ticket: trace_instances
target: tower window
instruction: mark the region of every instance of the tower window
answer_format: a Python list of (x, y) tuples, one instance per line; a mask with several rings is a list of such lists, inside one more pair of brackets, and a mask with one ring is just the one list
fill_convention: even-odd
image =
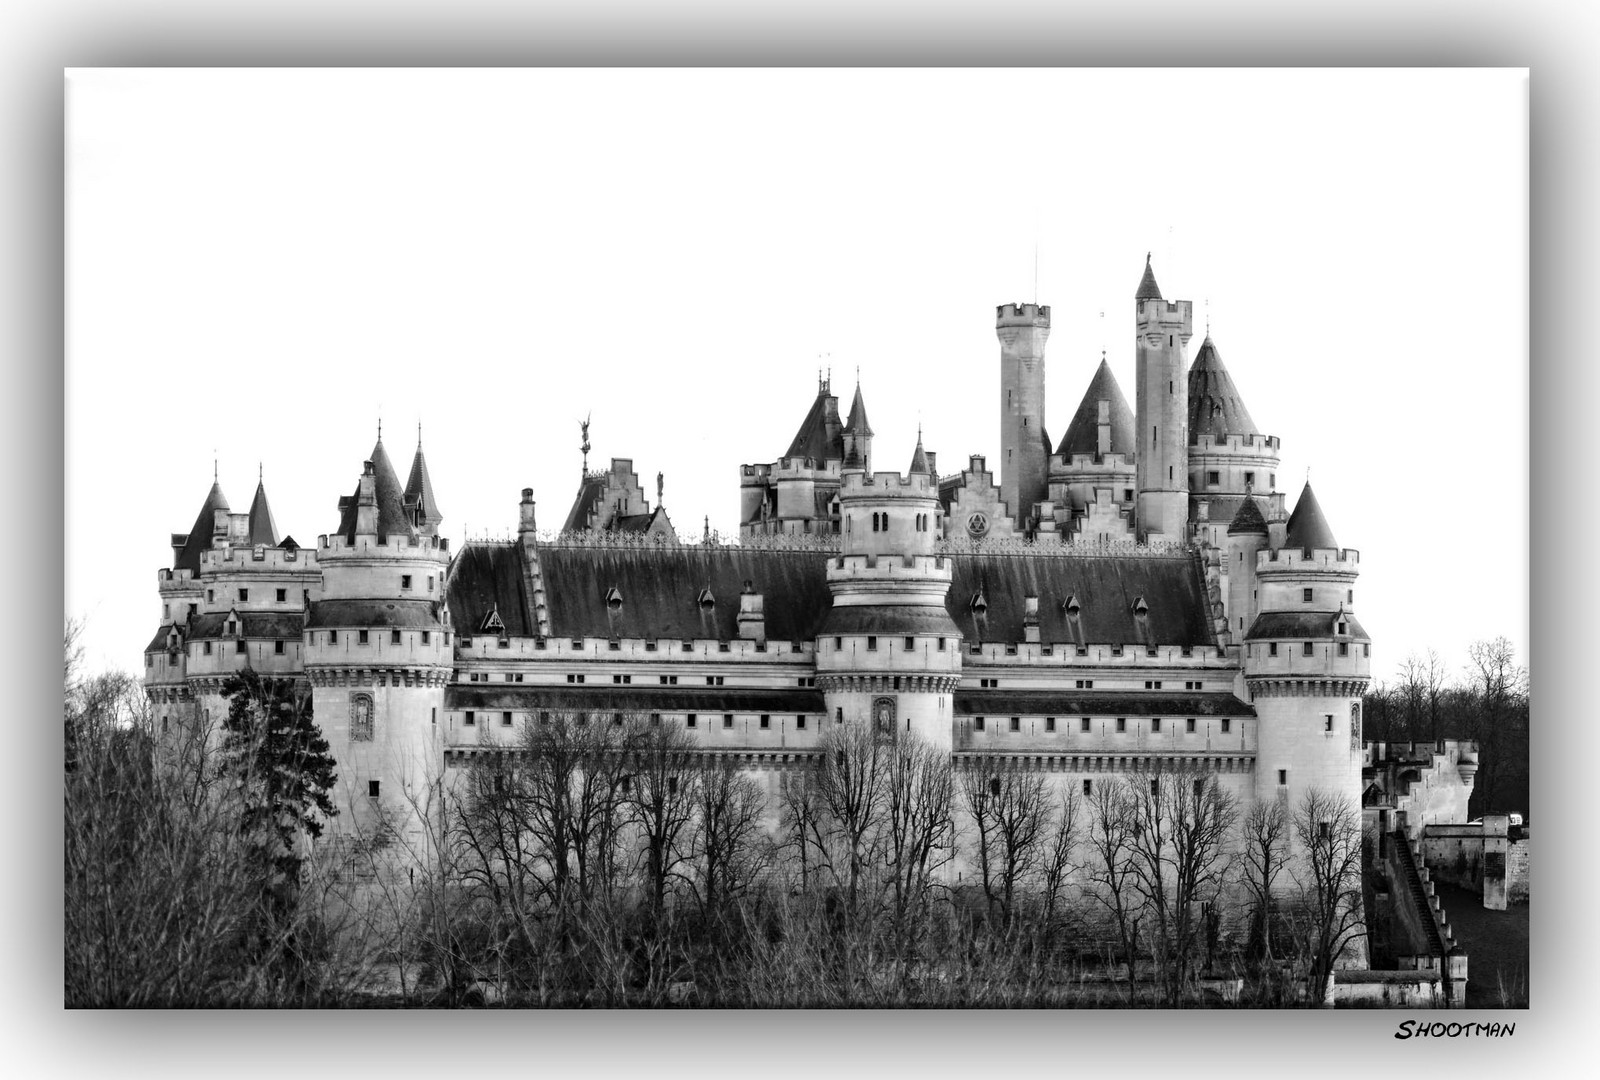
[(1313, 643), (1309, 641), (1303, 643), (1302, 655), (1307, 656), (1313, 656)]
[(836, 723), (843, 723), (842, 707), (836, 707)]
[(1196, 731), (1196, 720), (1193, 718), (1186, 718), (1186, 732), (1193, 733)]
[(946, 639), (942, 637), (938, 639), (938, 651), (946, 651)]
[(248, 589), (244, 588), (240, 588), (238, 591), (238, 601), (243, 602), (248, 601), (249, 595)]
[(1347, 642), (1340, 642), (1338, 645), (1338, 655), (1342, 657), (1348, 656), (1348, 652), (1349, 646)]
[(1054, 717), (1047, 717), (1045, 723), (1045, 728), (1047, 733), (1054, 733), (1056, 730), (1056, 721)]
[(401, 576), (401, 589), (412, 589), (412, 575), (407, 574)]
[(1151, 729), (1152, 733), (1160, 733), (1161, 729), (1161, 718), (1153, 718), (1151, 721)]
[(1149, 783), (1149, 788), (1151, 796), (1155, 796), (1159, 794), (1159, 781), (1156, 779), (1151, 779)]
[(1268, 646), (1268, 655), (1274, 657), (1278, 656), (1278, 642), (1271, 642)]
[(376, 780), (369, 780), (368, 789), (369, 798), (376, 799), (380, 797), (380, 781)]
[(1091, 718), (1087, 717), (1082, 717), (1080, 731), (1083, 733), (1090, 733), (1092, 728)]
[(464, 720), (464, 726), (475, 726), (475, 712), (471, 710), (465, 711)]
[(1083, 794), (1086, 798), (1092, 794), (1092, 779), (1084, 779), (1082, 782), (1082, 788)]
[(1253, 485), (1255, 481), (1255, 473), (1252, 471), (1246, 471), (1244, 474), (1244, 483), (1247, 485)]
[(1333, 732), (1333, 724), (1334, 718), (1332, 714), (1325, 714), (1325, 732)]
[(236, 654), (244, 654), (247, 650), (247, 643), (242, 637), (236, 641)]
[(1134, 499), (1134, 489), (1124, 489), (1123, 501), (1130, 502)]
[(1363, 643), (1363, 657), (1370, 657), (1370, 645)]
[(1126, 718), (1117, 718), (1116, 723), (1116, 731), (1122, 733), (1126, 731)]
[(286, 602), (287, 596), (287, 589), (277, 589), (275, 592), (275, 596), (276, 602)]
[(1302, 598), (1303, 602), (1308, 603), (1312, 602), (1313, 596), (1313, 589), (1308, 587), (1302, 589)]
[(391, 631), (391, 637), (390, 635), (391, 644), (398, 645), (402, 643), (401, 635), (401, 631), (397, 629)]
[(1009, 721), (1009, 728), (1011, 732), (1020, 732), (1020, 717), (1011, 717)]
[(686, 727), (691, 728), (697, 728), (697, 714), (690, 713), (686, 715)]
[(502, 711), (502, 726), (511, 726), (513, 722), (511, 711)]
[(985, 717), (979, 716), (974, 718), (974, 731), (985, 731)]
[(724, 714), (723, 721), (723, 725), (724, 729), (731, 729), (733, 726), (733, 722), (734, 718), (732, 714)]
[(868, 651), (876, 651), (877, 647), (877, 640), (876, 636), (868, 636), (866, 647)]
[(421, 633), (421, 643), (425, 645), (429, 644), (431, 639), (431, 632), (427, 630), (423, 630)]
[(274, 641), (274, 651), (276, 655), (283, 655), (285, 652), (285, 642), (281, 640)]
[(1280, 769), (1278, 772), (1278, 782), (1279, 786), (1287, 786), (1287, 769)]
[(903, 647), (904, 651), (913, 651), (915, 647), (915, 638), (909, 636), (904, 638), (904, 643)]
[(1206, 483), (1212, 486), (1216, 486), (1220, 484), (1220, 471), (1207, 471), (1206, 476)]
[(1226, 734), (1230, 733), (1231, 723), (1230, 719), (1226, 718), (1220, 719), (1220, 730), (1222, 734)]
[(338, 630), (330, 630), (328, 633), (328, 644), (336, 644), (338, 640)]
[(805, 730), (807, 726), (807, 718), (803, 715), (796, 715), (796, 730)]
[(358, 631), (358, 643), (364, 645), (369, 643), (369, 630), (363, 629)]
[(759, 724), (760, 728), (765, 730), (770, 728), (770, 714), (761, 714), (760, 717)]

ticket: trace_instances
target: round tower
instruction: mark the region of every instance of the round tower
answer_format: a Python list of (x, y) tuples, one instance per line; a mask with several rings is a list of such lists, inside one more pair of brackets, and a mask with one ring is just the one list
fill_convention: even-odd
[(826, 577), (834, 603), (817, 636), (817, 677), (831, 715), (842, 722), (871, 723), (884, 738), (895, 739), (911, 732), (945, 752), (952, 748), (953, 693), (959, 680), (961, 635), (944, 604), (953, 577), (950, 559), (933, 553), (941, 522), (936, 482), (928, 472), (867, 474), (850, 468), (841, 477), (842, 554), (829, 558)]
[(1208, 332), (1188, 373), (1188, 465), (1190, 489), (1198, 506), (1212, 504), (1198, 526), (1202, 540), (1222, 548), (1232, 515), (1218, 512), (1218, 507), (1231, 509), (1241, 495), (1264, 495), (1276, 491), (1276, 473), (1279, 466), (1279, 438), (1260, 433)]
[(1188, 388), (1183, 354), (1192, 333), (1192, 305), (1190, 301), (1164, 301), (1148, 259), (1136, 297), (1136, 421), (1138, 425), (1137, 478), (1137, 530), (1140, 540), (1186, 541), (1189, 507), (1187, 426)]
[(439, 519), (428, 498), (432, 521), (422, 520), (418, 499), (410, 507), (380, 439), (352, 497), (340, 499), (341, 522), (337, 534), (319, 536), (318, 561), (322, 569), (322, 597), (310, 605), (305, 632), (305, 670), (313, 691), (314, 715), (338, 762), (340, 815), (331, 825), (336, 832), (372, 836), (390, 829), (409, 831), (418, 828), (409, 796), (420, 796), (435, 778), (442, 760), (439, 722), (452, 663), (451, 630), (444, 601), (449, 542), (430, 533)]
[(1227, 528), (1224, 575), (1227, 583), (1226, 614), (1230, 639), (1242, 652), (1246, 634), (1254, 622), (1258, 607), (1257, 553), (1268, 543), (1268, 529), (1266, 521), (1253, 497), (1245, 497)]
[(1012, 303), (997, 306), (996, 331), (1001, 347), (1001, 496), (1011, 517), (1023, 528), (1036, 503), (1047, 499), (1048, 473), (1051, 450), (1045, 428), (1045, 347), (1051, 329), (1050, 308), (1046, 305)]
[(1339, 548), (1308, 483), (1289, 519), (1284, 546), (1256, 551), (1258, 611), (1245, 637), (1244, 678), (1258, 715), (1257, 796), (1287, 798), (1293, 808), (1311, 788), (1341, 793), (1359, 807), (1361, 791), (1362, 742), (1361, 699), (1370, 677), (1370, 640), (1354, 615), (1354, 584), (1358, 575), (1359, 551)]

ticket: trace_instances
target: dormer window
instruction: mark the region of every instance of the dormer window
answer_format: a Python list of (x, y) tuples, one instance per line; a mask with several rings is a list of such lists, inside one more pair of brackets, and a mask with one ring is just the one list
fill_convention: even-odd
[(988, 605), (984, 593), (980, 590), (974, 594), (970, 602), (970, 608), (976, 614), (982, 615), (986, 612)]
[(1063, 605), (1064, 609), (1069, 617), (1077, 617), (1081, 609), (1081, 605), (1074, 593), (1066, 599)]
[(1337, 635), (1345, 635), (1347, 632), (1347, 624), (1342, 621), (1337, 624)]
[(1143, 596), (1138, 596), (1134, 603), (1133, 609), (1136, 616), (1144, 616), (1148, 614), (1148, 605)]
[(229, 620), (226, 624), (226, 633), (232, 635), (236, 633), (237, 625), (235, 621)]
[(709, 588), (702, 588), (697, 595), (697, 603), (703, 613), (709, 614), (715, 608), (715, 600), (714, 596)]
[(622, 604), (622, 595), (617, 587), (613, 586), (607, 589), (605, 596), (605, 600), (608, 610), (612, 612), (620, 611)]
[(487, 633), (491, 632), (499, 634), (503, 632), (505, 628), (502, 620), (498, 613), (496, 604), (485, 617), (480, 627), (481, 631)]

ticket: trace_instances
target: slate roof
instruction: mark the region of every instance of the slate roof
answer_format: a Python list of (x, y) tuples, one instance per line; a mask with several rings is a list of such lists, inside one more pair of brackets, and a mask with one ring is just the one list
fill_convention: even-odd
[(419, 427), (419, 440), (403, 496), (405, 504), (417, 506), (423, 520), (435, 525), (443, 519), (436, 503), (420, 439), (420, 424)]
[(642, 533), (648, 531), (655, 516), (655, 512), (642, 514), (628, 515), (620, 515), (614, 518), (610, 526), (610, 531), (629, 533)]
[[(1185, 557), (1103, 557), (980, 555), (955, 556), (954, 578), (947, 602), (952, 616), (968, 642), (1023, 641), (1024, 597), (1038, 596), (1040, 641), (1091, 644), (1170, 644), (1196, 646), (1214, 643), (1203, 583), (1194, 561)], [(1069, 621), (1063, 603), (1074, 596), (1080, 604), (1077, 621)], [(972, 608), (972, 599), (982, 589), (987, 608), (980, 614)], [(1141, 596), (1149, 607), (1146, 615), (1137, 618), (1132, 608)]]
[(1291, 549), (1336, 549), (1338, 545), (1308, 481), (1287, 521), (1285, 547)]
[(1056, 451), (1057, 454), (1096, 453), (1098, 448), (1098, 401), (1110, 401), (1111, 452), (1132, 455), (1136, 452), (1135, 435), (1136, 427), (1134, 415), (1107, 362), (1103, 358)]
[(249, 543), (251, 547), (259, 546), (276, 547), (278, 543), (277, 531), (264, 488), (264, 481), (259, 481), (249, 512)]
[(1136, 301), (1141, 301), (1149, 299), (1163, 299), (1161, 292), (1153, 274), (1149, 255), (1147, 255), (1147, 263), (1135, 296)]
[[(380, 435), (370, 458), (374, 467), (374, 489), (377, 507), (376, 535), (384, 537), (399, 534), (410, 536), (415, 534), (410, 515), (406, 510), (404, 492), (384, 447)], [(360, 482), (349, 500), (343, 504), (338, 532), (349, 541), (354, 542), (360, 491)]]
[(428, 601), (323, 600), (312, 602), (309, 615), (305, 623), (307, 629), (328, 628), (370, 628), (374, 627), (397, 628), (441, 629), (436, 602)]
[(445, 595), (454, 625), (458, 633), (470, 635), (478, 629), (492, 609), (497, 609), (508, 637), (535, 637), (536, 622), (532, 619), (524, 582), (524, 558), (519, 544), (470, 543), (458, 550), (451, 564)]
[[(146, 653), (163, 652), (167, 649), (167, 640), (170, 632), (175, 624), (171, 623), (165, 623), (160, 626), (151, 641), (143, 651)], [(180, 642), (184, 640), (183, 634), (180, 630)]]
[[(305, 623), (304, 613), (297, 612), (239, 612), (240, 636), (248, 639), (295, 640), (301, 638)], [(219, 639), (224, 637), (225, 625), (230, 616), (225, 611), (195, 615), (189, 619), (187, 640)]]
[(200, 553), (212, 547), (215, 510), (229, 510), (228, 503), (221, 490), (219, 482), (214, 481), (191, 529), (174, 559), (173, 569), (186, 569), (198, 576), (200, 569)]
[[(954, 580), (946, 605), (948, 619), (912, 608), (834, 609), (826, 581), (826, 557), (815, 552), (763, 550), (711, 545), (619, 548), (542, 545), (537, 549), (552, 637), (736, 640), (739, 597), (745, 580), (764, 596), (766, 637), (776, 641), (808, 641), (829, 633), (959, 633), (969, 641), (1022, 642), (1024, 597), (1038, 595), (1041, 641), (1062, 643), (1207, 645), (1214, 643), (1203, 585), (1197, 565), (1188, 557), (953, 555)], [(535, 635), (523, 583), (522, 554), (517, 544), (473, 544), (459, 552), (451, 568), (447, 596), (455, 627), (469, 635), (495, 607), (511, 637)], [(1077, 619), (1069, 621), (1061, 604), (1071, 595), (1080, 603)], [(972, 596), (981, 588), (987, 605), (981, 615), (971, 609)], [(605, 597), (614, 587), (621, 596), (620, 606), (609, 608)], [(701, 607), (699, 594), (708, 588), (714, 601), (709, 611)], [(1132, 609), (1141, 596), (1149, 607), (1142, 617)]]
[(826, 707), (823, 692), (815, 689), (670, 686), (577, 686), (542, 684), (450, 684), (445, 691), (445, 708), (524, 711), (535, 709), (566, 710), (577, 712), (692, 712), (709, 714), (731, 712), (760, 713), (825, 713)]
[(1191, 444), (1221, 434), (1259, 434), (1260, 430), (1249, 413), (1211, 338), (1207, 335), (1188, 373), (1189, 414), (1189, 436)]
[(844, 432), (852, 434), (869, 436), (873, 434), (866, 414), (862, 392), (859, 383), (856, 387), (848, 420)]
[(910, 465), (907, 470), (907, 475), (918, 473), (926, 475), (930, 472), (920, 432)]
[(783, 457), (811, 458), (815, 467), (820, 467), (828, 460), (842, 460), (844, 456), (841, 424), (839, 419), (837, 399), (826, 389), (821, 389)]
[(954, 694), (954, 713), (959, 716), (1038, 715), (1078, 716), (1145, 716), (1156, 717), (1255, 716), (1254, 707), (1230, 693), (1215, 694), (1060, 690), (958, 690)]
[(562, 528), (563, 532), (581, 531), (587, 528), (589, 516), (604, 491), (608, 478), (605, 474), (585, 476), (580, 484), (580, 488)]
[(960, 632), (944, 607), (876, 605), (835, 606), (829, 611), (818, 632), (818, 636), (870, 634), (899, 635), (937, 635), (956, 638)]
[(1267, 524), (1254, 498), (1246, 496), (1239, 500), (1239, 509), (1233, 516), (1227, 531), (1229, 535), (1250, 534), (1266, 535), (1268, 531)]
[(1257, 616), (1246, 636), (1247, 640), (1314, 638), (1326, 638), (1335, 636), (1336, 624), (1342, 620), (1347, 624), (1348, 638), (1359, 641), (1371, 641), (1359, 622), (1351, 613), (1294, 611), (1290, 612), (1264, 612)]

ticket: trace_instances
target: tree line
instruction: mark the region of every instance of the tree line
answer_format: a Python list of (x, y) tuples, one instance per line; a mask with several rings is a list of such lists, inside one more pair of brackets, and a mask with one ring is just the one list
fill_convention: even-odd
[(1474, 740), (1479, 747), (1479, 767), (1468, 808), (1473, 817), (1492, 811), (1527, 811), (1529, 807), (1530, 685), (1527, 670), (1516, 662), (1515, 652), (1507, 638), (1472, 643), (1466, 667), (1453, 673), (1434, 649), (1408, 655), (1389, 681), (1374, 681), (1364, 698), (1365, 738), (1370, 741), (1434, 743), (1448, 739)]
[[(953, 757), (905, 734), (886, 741), (861, 724), (830, 726), (810, 763), (781, 770), (770, 785), (729, 756), (703, 752), (680, 728), (638, 715), (555, 713), (457, 771), (405, 792), (409, 807), (356, 830), (351, 807), (333, 807), (334, 767), (302, 690), (247, 674), (229, 686), (229, 715), (213, 733), (192, 722), (158, 731), (131, 678), (78, 679), (68, 663), (66, 719), (66, 1002), (73, 1005), (203, 1005), (501, 1004), (532, 1006), (972, 1006), (1209, 1004), (1209, 978), (1243, 979), (1245, 1004), (1321, 1003), (1335, 962), (1359, 939), (1362, 844), (1359, 810), (1343, 797), (1314, 791), (1300, 802), (1240, 802), (1212, 776), (1174, 772), (1092, 780), (1087, 793), (1043, 772)], [(319, 837), (329, 818), (341, 815), (347, 828)]]

